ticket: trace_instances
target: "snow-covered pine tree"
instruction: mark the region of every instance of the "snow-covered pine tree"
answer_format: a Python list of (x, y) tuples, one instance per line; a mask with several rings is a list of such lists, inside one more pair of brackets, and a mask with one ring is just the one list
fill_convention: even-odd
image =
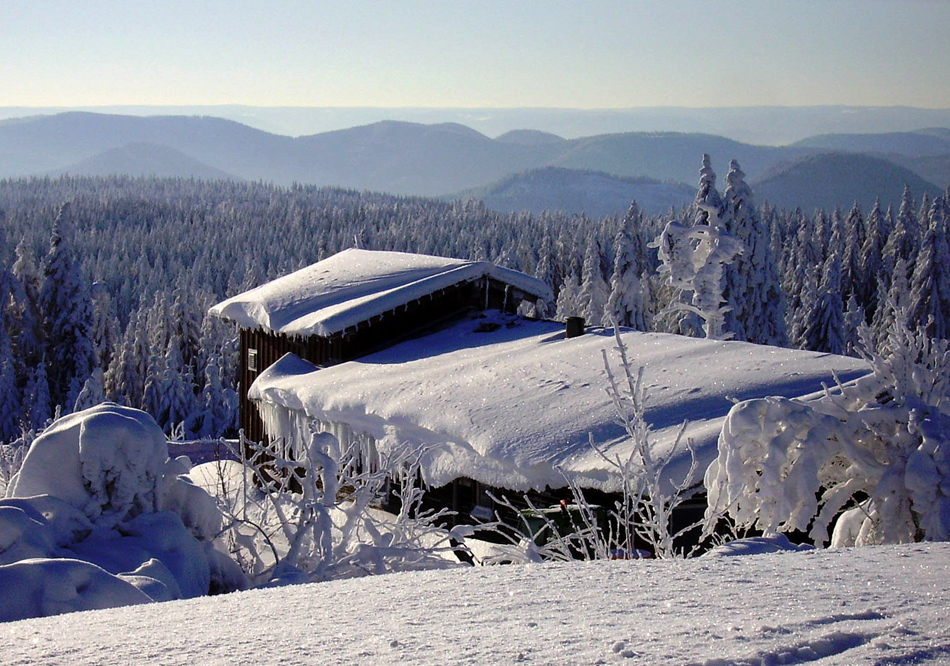
[(788, 326), (790, 345), (795, 348), (807, 348), (805, 331), (811, 312), (817, 307), (819, 278), (818, 279), (819, 268), (814, 266), (800, 267), (801, 277), (795, 292), (796, 297), (794, 309), (789, 308)]
[(169, 394), (167, 365), (164, 353), (159, 353), (153, 350), (149, 358), (148, 368), (144, 384), (142, 409), (152, 416), (159, 425), (167, 432), (169, 431)]
[(814, 234), (813, 243), (816, 250), (819, 264), (824, 264), (828, 257), (831, 247), (831, 239), (835, 228), (839, 226), (841, 215), (840, 210), (836, 208), (830, 216), (822, 208), (816, 211), (813, 221), (813, 232)]
[(186, 432), (191, 430), (192, 422), (197, 411), (196, 397), (194, 391), (194, 380), (191, 368), (183, 359), (179, 339), (173, 335), (169, 341), (165, 356), (163, 388), (165, 392), (164, 401), (167, 408), (166, 419), (164, 425), (166, 432), (171, 432), (177, 425), (184, 423)]
[(117, 342), (117, 324), (115, 310), (111, 297), (105, 284), (98, 282), (92, 285), (93, 321), (92, 339), (95, 352), (96, 365), (102, 369), (108, 368), (111, 362)]
[(824, 262), (824, 255), (820, 241), (821, 231), (821, 225), (814, 219), (808, 217), (797, 210), (796, 215), (798, 221), (796, 237), (797, 257), (798, 264), (806, 267), (820, 267)]
[(16, 337), (13, 344), (18, 365), (18, 374), (27, 378), (43, 357), (43, 334), (41, 324), (42, 320), (39, 308), (40, 276), (30, 243), (24, 237), (17, 245), (15, 253), (16, 257), (12, 268), (16, 281), (14, 288), (14, 296), (16, 316)]
[(824, 267), (822, 279), (818, 289), (817, 300), (813, 309), (808, 316), (803, 333), (805, 348), (816, 351), (822, 351), (834, 354), (844, 354), (846, 349), (846, 339), (844, 325), (844, 306), (842, 301), (840, 258), (838, 249), (832, 248)]
[(919, 211), (917, 215), (921, 242), (923, 238), (923, 234), (930, 226), (931, 218), (931, 214), (933, 207), (933, 203), (930, 198), (929, 194), (925, 191), (921, 199), (921, 203)]
[(801, 328), (792, 330), (796, 322), (801, 324), (803, 302), (807, 289), (806, 280), (809, 271), (815, 270), (823, 264), (815, 239), (813, 222), (796, 209), (789, 218), (790, 232), (794, 228), (794, 235), (790, 235), (791, 247), (785, 262), (785, 269), (782, 281), (782, 288), (787, 300), (786, 325), (792, 345), (797, 347), (800, 341)]
[(746, 329), (747, 317), (747, 299), (749, 295), (749, 281), (756, 279), (750, 274), (751, 266), (750, 244), (754, 232), (753, 228), (755, 213), (750, 214), (746, 206), (746, 200), (751, 201), (751, 190), (745, 182), (743, 173), (736, 160), (732, 160), (726, 178), (726, 189), (723, 195), (723, 213), (721, 219), (724, 229), (738, 241), (744, 251), (731, 263), (723, 268), (723, 298), (728, 308), (724, 315), (724, 329), (732, 333), (733, 338), (737, 340), (749, 340)]
[(237, 393), (222, 382), (220, 367), (220, 357), (216, 354), (209, 357), (205, 366), (205, 378), (200, 400), (200, 411), (195, 423), (196, 434), (201, 437), (216, 437), (235, 427), (237, 423), (238, 401)]
[(566, 272), (565, 278), (558, 292), (556, 307), (555, 318), (560, 321), (565, 321), (568, 317), (577, 316), (582, 316), (583, 310), (583, 306), (580, 301), (580, 284), (579, 273), (580, 269), (575, 255), (570, 261), (569, 267)]
[(861, 270), (862, 250), (867, 236), (864, 219), (860, 206), (855, 202), (846, 219), (844, 226), (842, 256), (842, 296), (846, 302), (853, 293), (859, 298), (863, 296), (861, 292), (861, 284), (864, 279)]
[[(722, 216), (725, 211), (725, 206), (716, 187), (716, 174), (712, 168), (710, 156), (703, 153), (698, 190), (695, 198), (687, 212), (689, 226), (685, 226), (674, 219), (670, 220), (650, 245), (658, 249), (659, 270), (674, 291), (670, 304), (659, 317), (676, 318), (667, 323), (666, 329), (680, 334), (698, 336), (702, 330), (708, 337), (703, 317), (696, 308), (697, 300), (710, 303), (718, 297), (716, 307), (707, 313), (718, 336), (722, 334), (721, 310), (722, 284), (716, 287), (718, 295), (714, 297), (707, 293), (697, 296), (693, 290), (695, 280), (702, 279), (708, 288), (712, 283), (705, 279), (711, 277), (707, 271), (700, 279), (699, 265), (708, 259), (717, 237), (722, 233)], [(711, 234), (698, 233), (691, 236), (688, 229), (714, 227)]]
[(942, 203), (938, 199), (928, 216), (931, 223), (924, 233), (923, 241), (915, 262), (910, 283), (910, 290), (908, 314), (908, 325), (912, 328), (923, 329), (930, 338), (950, 339), (950, 248), (948, 244), (947, 225), (942, 215)]
[(72, 411), (79, 411), (93, 407), (105, 401), (103, 373), (101, 367), (96, 367), (84, 384), (78, 396)]
[(602, 325), (609, 326), (613, 323), (643, 331), (648, 330), (645, 314), (644, 293), (641, 277), (644, 271), (643, 249), (638, 230), (642, 224), (642, 214), (635, 202), (631, 206), (617, 235), (614, 242), (615, 257), (610, 284), (611, 289), (604, 315)]
[(203, 383), (203, 367), (200, 367), (201, 354), (200, 350), (201, 338), (201, 327), (203, 315), (213, 303), (213, 299), (199, 307), (192, 305), (203, 295), (199, 293), (187, 293), (180, 283), (175, 289), (170, 309), (170, 316), (173, 327), (171, 335), (178, 338), (183, 364), (189, 368), (193, 378), (200, 378)]
[(105, 392), (109, 399), (134, 408), (142, 408), (145, 382), (148, 367), (149, 351), (146, 328), (141, 311), (134, 311), (104, 377)]
[(771, 233), (764, 224), (755, 207), (751, 189), (744, 179), (745, 175), (736, 160), (731, 160), (729, 173), (726, 178), (727, 186), (724, 197), (727, 214), (726, 220), (733, 225), (729, 232), (741, 242), (743, 251), (732, 264), (726, 266), (724, 291), (734, 311), (726, 314), (727, 322), (732, 318), (735, 322), (733, 330), (738, 338), (762, 344), (784, 346), (787, 342), (785, 322), (785, 299), (779, 282), (778, 269), (771, 247)]
[[(900, 209), (896, 223), (888, 238), (882, 253), (884, 268), (891, 281), (895, 279), (894, 272), (898, 259), (903, 260), (905, 269), (912, 270), (913, 264), (920, 245), (921, 232), (910, 188), (905, 186)], [(903, 277), (909, 279), (909, 274)]]
[(567, 317), (578, 316), (582, 316), (582, 308), (579, 297), (580, 288), (580, 284), (576, 275), (573, 271), (570, 271), (564, 283), (562, 284), (558, 294), (555, 313), (555, 319), (559, 321), (566, 321)]
[(148, 345), (151, 351), (159, 350), (162, 355), (166, 349), (174, 329), (174, 323), (171, 318), (168, 297), (164, 291), (157, 291), (147, 312), (146, 326)]
[(883, 345), (893, 327), (899, 312), (907, 313), (910, 303), (910, 290), (907, 263), (902, 257), (897, 256), (888, 292), (879, 292), (879, 300), (871, 326), (871, 332), (874, 343), (879, 351), (884, 352)]
[(867, 322), (870, 324), (876, 310), (880, 296), (879, 291), (883, 283), (885, 291), (890, 282), (884, 278), (883, 252), (890, 230), (887, 225), (887, 218), (881, 210), (879, 201), (876, 201), (867, 219), (865, 240), (861, 247), (858, 273), (861, 279), (854, 283), (854, 290), (857, 296), (858, 302), (865, 310)]
[(715, 207), (706, 206), (707, 223), (687, 228), (674, 221), (670, 222), (653, 244), (658, 250), (658, 255), (662, 264), (660, 269), (669, 284), (680, 289), (684, 293), (692, 293), (691, 303), (673, 302), (669, 309), (684, 309), (696, 315), (702, 320), (705, 337), (711, 339), (727, 339), (730, 334), (723, 330), (723, 316), (725, 312), (722, 290), (722, 276), (724, 266), (732, 262), (742, 250), (741, 244), (726, 232), (722, 225)]
[(696, 196), (690, 208), (690, 217), (693, 226), (698, 225), (708, 225), (710, 221), (710, 208), (714, 209), (721, 218), (725, 210), (725, 205), (716, 187), (716, 175), (711, 165), (711, 160), (709, 154), (703, 154), (699, 185)]
[(600, 245), (595, 235), (591, 234), (588, 238), (582, 268), (582, 279), (578, 296), (578, 303), (581, 314), (587, 323), (593, 325), (599, 324), (603, 319), (604, 311), (610, 292), (604, 278), (602, 267), (602, 257)]
[(538, 255), (537, 263), (535, 267), (534, 276), (543, 282), (551, 289), (555, 299), (555, 303), (546, 303), (539, 300), (535, 307), (535, 314), (542, 319), (551, 316), (557, 301), (558, 292), (561, 284), (556, 272), (556, 259), (554, 251), (554, 245), (549, 230), (545, 229)]
[(51, 399), (45, 361), (41, 360), (31, 374), (25, 394), (27, 399), (25, 407), (28, 408), (27, 419), (27, 424), (30, 430), (38, 431), (44, 429), (53, 417), (54, 409)]
[(92, 338), (93, 319), (89, 286), (82, 275), (81, 268), (73, 253), (68, 237), (72, 230), (69, 221), (69, 205), (64, 203), (54, 224), (48, 253), (44, 266), (44, 279), (39, 299), (45, 337), (45, 357), (50, 396), (54, 405), (61, 406), (68, 412), (74, 404), (82, 385), (92, 372), (95, 362)]
[(0, 316), (0, 443), (7, 443), (16, 439), (20, 434), (19, 425), (22, 407), (20, 391), (17, 385), (17, 381), (11, 341), (6, 324)]

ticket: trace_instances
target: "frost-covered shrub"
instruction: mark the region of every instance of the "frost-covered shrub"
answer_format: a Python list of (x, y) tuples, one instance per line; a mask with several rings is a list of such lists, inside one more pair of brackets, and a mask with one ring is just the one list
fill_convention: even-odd
[[(619, 496), (612, 505), (601, 507), (590, 504), (581, 486), (565, 476), (574, 504), (562, 506), (557, 518), (535, 506), (528, 497), (524, 498), (531, 516), (539, 521), (538, 527), (514, 539), (498, 551), (495, 561), (527, 563), (531, 562), (654, 557), (664, 559), (688, 556), (693, 551), (680, 546), (680, 538), (701, 526), (697, 523), (678, 528), (673, 527), (673, 514), (696, 490), (697, 461), (692, 443), (682, 438), (685, 422), (673, 444), (664, 456), (656, 456), (654, 436), (645, 417), (647, 395), (643, 385), (643, 367), (633, 367), (615, 321), (614, 330), (620, 377), (612, 367), (607, 350), (602, 350), (608, 393), (614, 405), (618, 421), (622, 424), (630, 444), (627, 455), (612, 455), (602, 450), (590, 435), (588, 445), (606, 461), (612, 475), (619, 480)], [(691, 464), (681, 479), (671, 478), (671, 461), (684, 454), (684, 448)], [(514, 514), (522, 512), (505, 498), (493, 498)], [(637, 548), (640, 543), (648, 550)]]
[[(766, 532), (803, 530), (818, 544), (829, 540), (829, 527), (837, 520), (831, 540), (833, 546), (857, 545), (950, 539), (950, 353), (947, 342), (928, 339), (922, 331), (909, 331), (900, 316), (890, 331), (886, 353), (867, 353), (872, 373), (811, 403), (774, 397), (737, 403), (728, 414), (720, 436), (718, 457), (705, 473), (709, 496), (706, 530), (710, 532), (721, 515), (729, 515), (739, 526), (756, 528)], [(865, 327), (862, 338), (866, 342), (870, 336)]]
[(0, 443), (0, 496), (5, 495), (8, 487), (21, 467), (23, 460), (28, 449), (28, 445), (24, 444), (20, 439), (10, 444), (4, 444)]
[[(654, 452), (655, 442), (645, 415), (647, 397), (642, 383), (643, 367), (634, 369), (618, 330), (615, 325), (614, 332), (622, 375), (618, 380), (611, 367), (606, 350), (602, 353), (608, 382), (607, 391), (613, 401), (617, 415), (633, 445), (627, 457), (612, 457), (600, 452), (621, 481), (621, 499), (609, 510), (610, 518), (607, 532), (608, 556), (615, 556), (617, 552), (628, 554), (637, 552), (635, 538), (645, 543), (656, 558), (682, 557), (685, 553), (676, 543), (677, 539), (698, 526), (692, 524), (674, 531), (673, 512), (691, 495), (696, 469), (696, 456), (690, 441), (681, 439), (686, 422), (666, 456), (657, 457)], [(678, 481), (670, 478), (669, 464), (680, 452), (681, 443), (689, 453), (690, 466), (684, 477)], [(578, 488), (572, 487), (575, 497), (584, 497)]]
[[(463, 535), (437, 526), (448, 512), (422, 510), (423, 490), (418, 487), (420, 450), (379, 457), (372, 466), (365, 463), (358, 444), (343, 447), (334, 435), (321, 431), (313, 424), (308, 446), (287, 446), (280, 437), (264, 445), (242, 440), (242, 446), (232, 451), (241, 461), (212, 462), (197, 466), (190, 474), (197, 484), (215, 496), (227, 522), (220, 536), (221, 544), (259, 586), (323, 580), (407, 570), (458, 566), (458, 561), (452, 555)], [(392, 483), (398, 488), (401, 509), (395, 516), (377, 508)]]

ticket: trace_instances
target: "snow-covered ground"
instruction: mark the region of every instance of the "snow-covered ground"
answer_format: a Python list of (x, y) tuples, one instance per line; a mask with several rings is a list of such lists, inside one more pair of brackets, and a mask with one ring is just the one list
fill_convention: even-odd
[(280, 588), (19, 621), (2, 625), (0, 651), (7, 666), (34, 664), (339, 664), (707, 664), (950, 664), (950, 544), (917, 544), (827, 551), (786, 552), (740, 557), (708, 557), (684, 561), (623, 561), (495, 567), (399, 574)]

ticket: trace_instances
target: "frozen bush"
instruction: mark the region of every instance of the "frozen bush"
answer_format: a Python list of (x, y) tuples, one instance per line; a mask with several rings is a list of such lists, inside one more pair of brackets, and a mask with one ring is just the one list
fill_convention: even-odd
[[(344, 448), (333, 434), (321, 432), (314, 423), (307, 447), (287, 446), (280, 437), (263, 445), (243, 440), (240, 449), (232, 452), (244, 462), (209, 463), (196, 467), (190, 475), (202, 487), (215, 495), (226, 522), (221, 535), (222, 545), (258, 585), (275, 585), (419, 569), (441, 568), (458, 565), (451, 542), (461, 540), (461, 535), (437, 526), (448, 512), (422, 510), (423, 490), (418, 487), (420, 451), (402, 451), (367, 462), (357, 444)], [(395, 516), (378, 508), (392, 484), (396, 486), (401, 508)]]
[[(711, 532), (719, 518), (727, 514), (741, 527), (753, 527), (765, 532), (806, 530), (817, 545), (829, 541), (829, 528), (837, 520), (831, 544), (840, 546), (950, 539), (950, 352), (947, 341), (929, 340), (923, 331), (910, 331), (901, 315), (891, 327), (885, 353), (865, 353), (873, 372), (855, 382), (827, 392), (823, 399), (809, 403), (773, 397), (739, 403), (729, 412), (720, 436), (718, 457), (707, 470), (708, 505), (705, 531)], [(867, 350), (870, 336), (865, 326), (861, 336)]]

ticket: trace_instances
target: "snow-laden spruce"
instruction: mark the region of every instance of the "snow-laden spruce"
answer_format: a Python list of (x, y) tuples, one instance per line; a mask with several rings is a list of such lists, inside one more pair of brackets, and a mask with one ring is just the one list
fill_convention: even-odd
[(658, 255), (662, 265), (659, 272), (666, 276), (667, 283), (681, 292), (692, 294), (691, 303), (674, 302), (670, 308), (692, 312), (702, 318), (705, 337), (711, 339), (724, 339), (731, 337), (724, 329), (724, 316), (730, 309), (724, 305), (722, 280), (725, 266), (731, 263), (742, 251), (742, 245), (722, 227), (718, 211), (715, 207), (697, 204), (707, 216), (708, 224), (686, 227), (675, 221), (669, 222), (654, 244), (658, 249)]
[[(827, 392), (823, 400), (810, 403), (776, 396), (736, 404), (727, 417), (720, 436), (718, 457), (706, 471), (705, 484), (708, 490), (707, 531), (711, 531), (722, 516), (727, 515), (740, 527), (753, 527), (767, 532), (805, 530), (818, 545), (827, 542), (833, 522), (832, 546), (862, 545), (950, 539), (950, 347), (947, 342), (928, 339), (923, 331), (909, 331), (902, 312), (891, 329), (887, 354), (868, 353), (872, 374)], [(864, 340), (870, 335), (864, 326)]]

